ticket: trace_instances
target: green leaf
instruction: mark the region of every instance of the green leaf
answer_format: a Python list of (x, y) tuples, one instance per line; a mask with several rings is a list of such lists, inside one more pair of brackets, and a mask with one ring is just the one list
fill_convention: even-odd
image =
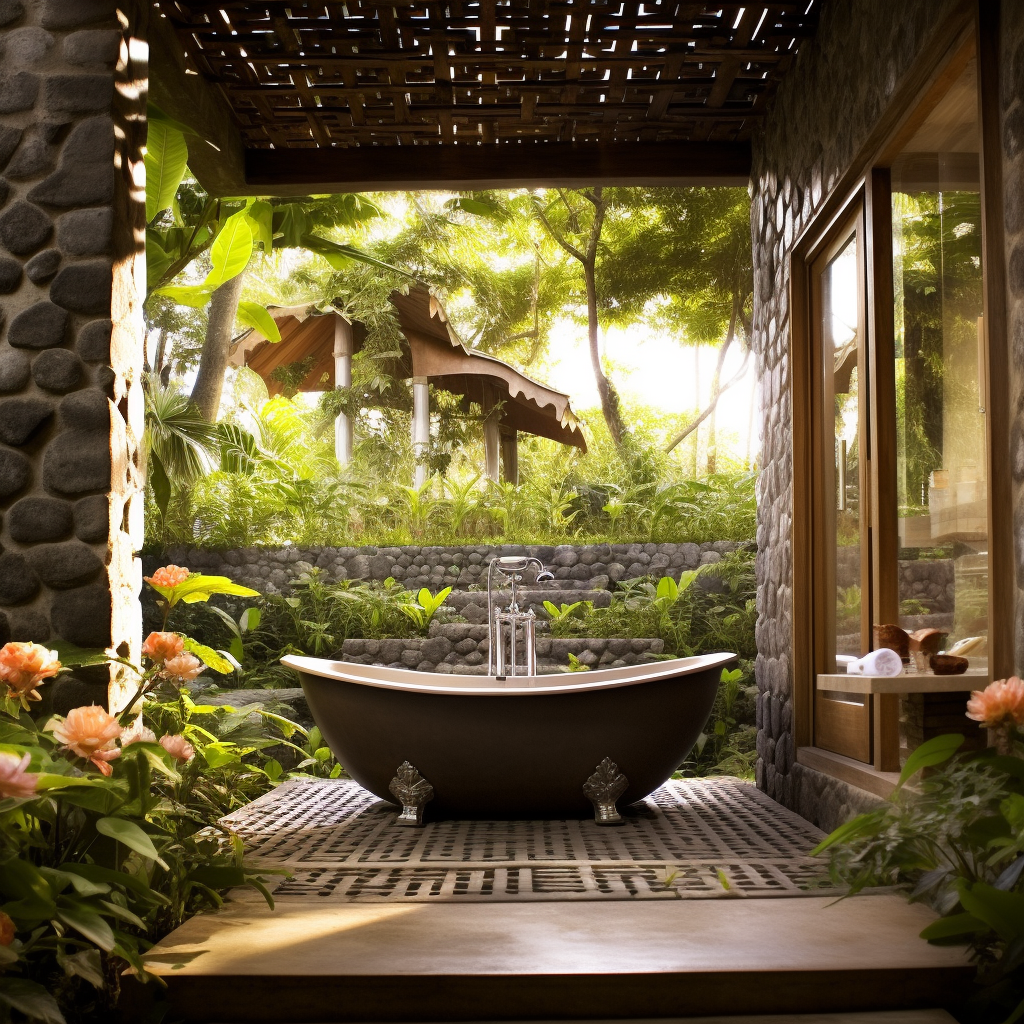
[(257, 629), (260, 623), (262, 614), (260, 609), (256, 607), (250, 607), (243, 612), (240, 618), (239, 623), (242, 632), (248, 632)]
[(75, 976), (80, 977), (102, 992), (106, 984), (101, 965), (100, 953), (98, 949), (87, 949), (70, 955), (58, 955), (57, 960), (68, 976)]
[(205, 281), (203, 285), (168, 285), (156, 290), (155, 294), (163, 295), (179, 305), (183, 305), (193, 308), (203, 308), (210, 300), (213, 289), (206, 287)]
[(171, 118), (157, 106), (150, 102), (147, 105), (147, 121), (149, 125), (156, 123), (160, 123), (174, 129), (187, 136), (198, 136), (197, 132), (187, 125)]
[(273, 215), (274, 209), (271, 203), (257, 199), (252, 202), (245, 211), (255, 242), (262, 244), (264, 251), (268, 253), (273, 249)]
[(231, 581), (228, 577), (211, 575), (197, 574), (192, 575), (185, 581), (173, 588), (165, 588), (172, 591), (176, 600), (183, 600), (187, 603), (193, 603), (208, 600), (210, 596), (217, 594), (224, 594), (247, 597), (260, 596), (259, 592)]
[(114, 839), (149, 860), (154, 861), (166, 869), (167, 866), (161, 858), (150, 836), (135, 823), (123, 818), (105, 817), (98, 820), (95, 825), (96, 830), (102, 834)]
[(960, 937), (965, 937), (988, 931), (988, 926), (982, 921), (968, 913), (961, 913), (952, 916), (941, 918), (928, 926), (920, 933), (920, 937), (929, 941), (934, 941)]
[(909, 779), (924, 768), (933, 766), (946, 762), (960, 747), (964, 741), (964, 736), (960, 734), (945, 734), (931, 738), (916, 748), (908, 757), (897, 784), (897, 790), (903, 786)]
[(0, 1006), (6, 1006), (18, 1011), (30, 1020), (39, 1024), (67, 1024), (55, 999), (46, 989), (34, 982), (20, 978), (0, 976)]
[(171, 484), (162, 462), (156, 452), (151, 450), (149, 461), (149, 480), (152, 486), (156, 503), (162, 515), (166, 515), (167, 509), (171, 494)]
[(74, 929), (101, 949), (108, 952), (113, 950), (115, 939), (111, 926), (99, 913), (78, 901), (62, 901), (58, 907), (56, 916), (58, 920)]
[(657, 585), (656, 595), (657, 599), (669, 603), (673, 603), (677, 600), (679, 593), (678, 587), (674, 579), (668, 575), (660, 579)]
[(208, 667), (214, 671), (223, 674), (229, 674), (234, 671), (235, 667), (230, 661), (213, 649), (196, 641), (190, 637), (184, 635), (182, 638), (186, 649), (197, 657)]
[(1012, 941), (1024, 935), (1024, 894), (1004, 891), (980, 882), (971, 885), (961, 878), (958, 883), (961, 904), (966, 912), (981, 920), (1005, 941)]
[(212, 269), (203, 283), (203, 287), (211, 290), (234, 278), (246, 268), (252, 255), (253, 245), (253, 235), (244, 211), (240, 211), (227, 219), (222, 226), (210, 249)]
[(500, 221), (506, 219), (503, 211), (497, 203), (469, 197), (462, 197), (457, 200), (457, 206), (466, 212), (478, 216), (492, 218)]
[(185, 172), (188, 155), (187, 148), (183, 134), (165, 122), (149, 122), (147, 144), (144, 160), (146, 172), (146, 214), (147, 222), (151, 221), (162, 211), (170, 207)]
[(281, 342), (281, 336), (279, 328), (271, 315), (261, 304), (250, 301), (240, 301), (238, 305), (237, 318), (238, 322), (254, 329), (267, 340), (273, 343)]
[(275, 237), (280, 247), (299, 247), (303, 245), (303, 237), (308, 231), (308, 219), (306, 213), (300, 204), (296, 203), (281, 204), (274, 209), (272, 225)]
[(78, 667), (102, 664), (110, 660), (108, 655), (103, 649), (85, 649), (59, 639), (48, 641), (46, 646), (56, 651), (59, 660), (64, 667)]

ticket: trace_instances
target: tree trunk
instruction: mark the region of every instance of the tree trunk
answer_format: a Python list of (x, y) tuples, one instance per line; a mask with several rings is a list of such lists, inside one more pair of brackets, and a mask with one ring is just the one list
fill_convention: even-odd
[[(699, 413), (701, 400), (700, 387), (700, 345), (693, 345), (694, 357), (694, 386), (695, 390), (694, 407)], [(694, 431), (690, 477), (696, 480), (698, 473), (699, 443), (699, 428)]]
[(711, 385), (711, 393), (714, 399), (708, 419), (708, 427), (706, 473), (710, 475), (717, 472), (716, 431), (717, 398), (721, 390), (721, 375), (726, 355), (734, 336), (733, 330), (731, 328), (728, 336), (720, 349)]
[(617, 447), (621, 447), (624, 430), (618, 394), (613, 384), (604, 373), (600, 358), (597, 301), (596, 274), (594, 263), (583, 264), (587, 298), (588, 326), (588, 341), (592, 367), (604, 417), (613, 441)]
[(208, 323), (199, 369), (191, 397), (202, 415), (209, 422), (215, 422), (218, 416), (228, 359), (230, 345), (244, 278), (244, 271), (214, 290), (211, 300)]

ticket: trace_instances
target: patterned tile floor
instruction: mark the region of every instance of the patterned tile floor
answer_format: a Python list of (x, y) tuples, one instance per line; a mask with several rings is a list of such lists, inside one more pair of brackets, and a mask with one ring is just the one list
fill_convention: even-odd
[(416, 829), (394, 825), (396, 810), (349, 780), (290, 781), (224, 820), (243, 837), (252, 862), (288, 869), (292, 877), (272, 876), (275, 898), (325, 899), (354, 903), (552, 901), (820, 896), (840, 893), (829, 884), (824, 862), (807, 855), (824, 834), (750, 785), (732, 778), (672, 781), (628, 810), (624, 826), (600, 827), (589, 820), (523, 821), (441, 821)]

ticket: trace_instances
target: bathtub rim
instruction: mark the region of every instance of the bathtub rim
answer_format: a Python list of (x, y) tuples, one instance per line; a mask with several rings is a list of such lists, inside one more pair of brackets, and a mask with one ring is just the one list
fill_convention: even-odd
[[(486, 685), (497, 681), (495, 676), (461, 676), (457, 678), (473, 681), (454, 686), (450, 685), (451, 674), (364, 665), (350, 662), (293, 655), (282, 656), (281, 663), (298, 672), (331, 681), (416, 693), (461, 696), (536, 696), (591, 692), (637, 685), (654, 680), (697, 674), (735, 661), (738, 656), (731, 652), (716, 653), (615, 668), (597, 669), (571, 674), (577, 681), (560, 685)], [(398, 677), (393, 679), (377, 678), (371, 675), (383, 672)], [(529, 677), (535, 679), (550, 679), (550, 675)], [(431, 680), (445, 680), (443, 684)]]

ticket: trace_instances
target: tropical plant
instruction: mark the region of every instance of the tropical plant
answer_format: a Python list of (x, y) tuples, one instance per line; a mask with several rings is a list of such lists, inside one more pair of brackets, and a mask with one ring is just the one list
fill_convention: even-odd
[[(1024, 1016), (1024, 760), (1020, 729), (1024, 722), (1024, 683), (1015, 676), (973, 694), (966, 715), (989, 727), (996, 742), (983, 751), (957, 754), (965, 741), (962, 734), (944, 734), (928, 740), (909, 754), (893, 794), (883, 805), (837, 828), (814, 852), (829, 855), (831, 874), (854, 894), (874, 885), (899, 885), (911, 899), (928, 903), (942, 916), (920, 934), (930, 942), (968, 944), (978, 968), (979, 987), (968, 1009), (969, 1020), (1014, 1022)], [(907, 784), (921, 773), (913, 791)]]
[[(208, 666), (229, 672), (232, 666), (221, 654), (187, 636), (163, 630), (150, 634), (143, 646), (144, 665), (131, 667), (138, 679), (136, 694), (116, 716), (94, 705), (35, 720), (28, 712), (43, 685), (66, 668), (110, 660), (103, 652), (74, 651), (63, 657), (33, 643), (8, 643), (0, 651), (0, 830), (0, 1021), (25, 1018), (56, 1024), (108, 1015), (117, 1001), (120, 976), (129, 966), (145, 982), (147, 948), (198, 908), (219, 906), (223, 889), (242, 885), (256, 888), (273, 905), (266, 883), (269, 870), (250, 867), (244, 860), (241, 842), (219, 819), (267, 789), (284, 774), (279, 762), (265, 753), (269, 748), (294, 750), (299, 767), (320, 774), (340, 774), (319, 736), (262, 707), (250, 705), (239, 711), (221, 704), (197, 704), (184, 687)], [(213, 594), (255, 594), (221, 577), (208, 577), (168, 565), (148, 579), (168, 617), (182, 606), (206, 602)]]

